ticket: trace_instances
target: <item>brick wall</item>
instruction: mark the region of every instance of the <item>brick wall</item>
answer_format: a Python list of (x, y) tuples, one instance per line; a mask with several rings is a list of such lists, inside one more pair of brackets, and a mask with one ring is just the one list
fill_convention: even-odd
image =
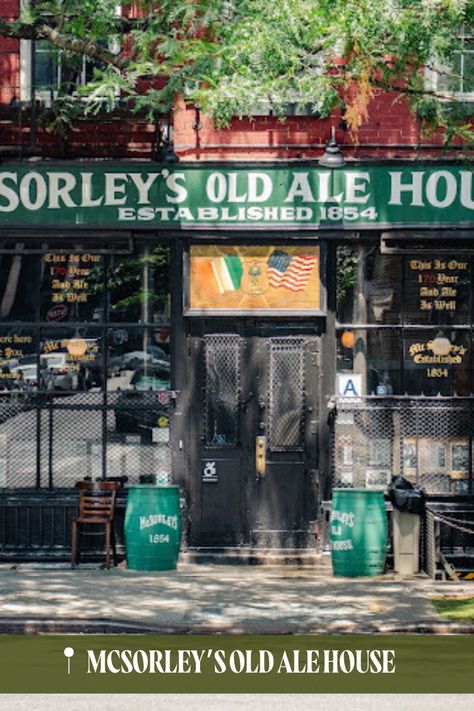
[[(182, 105), (175, 116), (175, 149), (189, 160), (231, 159), (236, 160), (311, 159), (320, 157), (333, 126), (336, 130), (336, 139), (347, 157), (356, 159), (385, 158), (389, 159), (438, 157), (442, 149), (444, 157), (457, 155), (458, 150), (445, 151), (442, 147), (442, 135), (423, 138), (419, 122), (409, 109), (407, 103), (396, 94), (377, 93), (369, 107), (369, 119), (359, 128), (357, 140), (352, 140), (340, 112), (334, 112), (329, 118), (321, 119), (305, 116), (290, 116), (283, 124), (279, 119), (269, 116), (256, 116), (253, 120), (236, 118), (228, 129), (217, 130), (206, 116), (196, 116), (194, 109), (184, 110)], [(196, 118), (201, 125), (198, 130)]]
[[(182, 159), (190, 161), (223, 160), (273, 160), (316, 159), (321, 155), (333, 125), (336, 129), (336, 137), (346, 157), (360, 159), (437, 158), (441, 150), (441, 136), (422, 139), (418, 121), (410, 112), (406, 104), (394, 94), (377, 93), (369, 108), (369, 118), (359, 129), (357, 143), (352, 140), (345, 126), (342, 116), (337, 112), (327, 119), (303, 116), (290, 116), (284, 123), (272, 116), (257, 116), (253, 119), (234, 119), (229, 128), (218, 130), (207, 116), (198, 116), (193, 108), (178, 104), (174, 119), (174, 134), (175, 148)], [(113, 118), (103, 117), (95, 121), (80, 121), (65, 141), (38, 125), (33, 152), (46, 157), (77, 157), (150, 158), (156, 129), (145, 121), (118, 113)], [(28, 147), (30, 142), (29, 126), (31, 118), (29, 110), (7, 109), (11, 101), (20, 95), (19, 41), (0, 38), (0, 154), (14, 156)], [(0, 0), (0, 13), (4, 18), (16, 17), (18, 0)], [(454, 149), (442, 154), (444, 158), (456, 156), (458, 151)]]
[[(0, 37), (0, 104), (8, 104), (15, 97), (19, 96), (19, 41), (6, 38)], [(6, 19), (11, 20), (18, 17), (18, 0), (0, 0), (0, 16)]]

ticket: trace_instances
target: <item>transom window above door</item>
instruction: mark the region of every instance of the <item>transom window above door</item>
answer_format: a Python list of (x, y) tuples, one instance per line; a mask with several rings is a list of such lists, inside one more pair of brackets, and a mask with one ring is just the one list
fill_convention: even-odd
[(324, 310), (320, 274), (321, 251), (319, 246), (295, 245), (214, 245), (191, 246), (188, 255), (188, 276), (187, 312), (191, 315), (217, 315), (228, 312), (244, 315), (272, 314), (277, 315), (320, 313)]

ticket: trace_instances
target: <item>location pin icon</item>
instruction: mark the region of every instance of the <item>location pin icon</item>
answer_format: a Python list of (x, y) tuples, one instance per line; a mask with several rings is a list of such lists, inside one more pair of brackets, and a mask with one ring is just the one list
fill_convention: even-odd
[(67, 659), (68, 670), (68, 674), (70, 674), (70, 669), (71, 659), (74, 654), (74, 649), (71, 647), (66, 647), (63, 652), (65, 656)]

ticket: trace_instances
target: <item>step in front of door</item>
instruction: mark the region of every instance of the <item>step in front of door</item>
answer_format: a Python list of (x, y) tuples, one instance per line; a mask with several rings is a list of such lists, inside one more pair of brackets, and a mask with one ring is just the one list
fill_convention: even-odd
[(226, 565), (258, 565), (279, 566), (290, 565), (304, 567), (331, 567), (330, 558), (326, 553), (321, 553), (313, 549), (252, 548), (248, 547), (227, 547), (223, 548), (201, 547), (191, 547), (180, 554), (180, 561), (186, 563)]

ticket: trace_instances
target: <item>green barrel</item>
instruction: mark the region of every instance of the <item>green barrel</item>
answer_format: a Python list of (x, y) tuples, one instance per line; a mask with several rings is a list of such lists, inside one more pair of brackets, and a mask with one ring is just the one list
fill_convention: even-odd
[(333, 493), (330, 536), (333, 570), (335, 576), (346, 576), (350, 577), (379, 575), (383, 573), (385, 564), (387, 540), (387, 519), (383, 491), (360, 489), (350, 489), (334, 488)]
[(181, 521), (179, 495), (179, 487), (172, 486), (136, 485), (128, 487), (128, 496), (124, 527), (127, 561), (128, 568), (134, 570), (172, 570), (176, 568), (181, 536)]

